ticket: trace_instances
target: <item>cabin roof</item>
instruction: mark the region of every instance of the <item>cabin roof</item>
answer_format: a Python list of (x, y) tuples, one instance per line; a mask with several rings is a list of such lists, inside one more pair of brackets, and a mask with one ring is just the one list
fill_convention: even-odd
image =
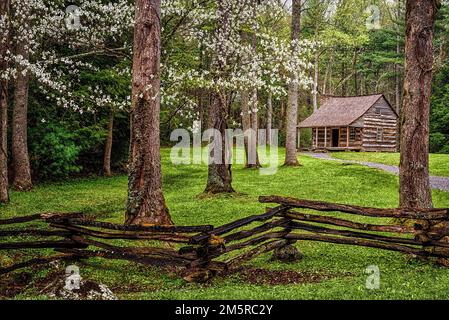
[(321, 107), (297, 126), (301, 128), (319, 127), (340, 126), (348, 126), (365, 114), (382, 96), (389, 105), (388, 101), (383, 94), (376, 94), (374, 95), (346, 97), (326, 96), (322, 96), (320, 106)]

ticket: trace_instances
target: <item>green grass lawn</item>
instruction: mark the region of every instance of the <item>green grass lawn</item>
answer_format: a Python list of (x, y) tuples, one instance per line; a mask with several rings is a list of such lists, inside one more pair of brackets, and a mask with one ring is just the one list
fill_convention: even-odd
[[(398, 153), (372, 152), (332, 152), (332, 157), (344, 160), (351, 160), (367, 162), (371, 162), (382, 163), (382, 164), (398, 166), (399, 162), (400, 154)], [(436, 176), (449, 176), (449, 154), (430, 154), (430, 174)]]
[[(78, 263), (83, 278), (101, 282), (107, 285), (122, 299), (444, 299), (449, 298), (449, 269), (413, 259), (398, 253), (367, 248), (314, 242), (299, 242), (295, 245), (303, 252), (304, 258), (298, 262), (286, 264), (269, 261), (271, 254), (265, 254), (250, 262), (248, 266), (273, 270), (289, 270), (330, 274), (327, 280), (316, 283), (277, 285), (251, 284), (237, 275), (222, 278), (218, 277), (206, 284), (188, 284), (172, 272), (122, 261), (103, 260), (97, 258)], [(163, 149), (163, 174), (165, 195), (173, 219), (177, 225), (207, 224), (220, 225), (242, 217), (264, 212), (266, 205), (257, 202), (258, 195), (276, 194), (296, 197), (378, 207), (396, 207), (398, 202), (398, 178), (393, 175), (359, 165), (344, 165), (337, 162), (314, 159), (306, 156), (299, 158), (303, 166), (295, 168), (280, 167), (275, 175), (263, 176), (256, 170), (248, 170), (240, 166), (233, 166), (234, 187), (239, 193), (234, 196), (227, 195), (202, 198), (197, 197), (204, 189), (207, 172), (206, 166), (185, 165), (175, 166), (169, 162), (169, 150)], [(39, 185), (29, 193), (12, 193), (10, 205), (0, 208), (2, 218), (52, 211), (82, 211), (105, 221), (123, 223), (127, 181), (125, 175), (109, 178), (94, 178)], [(14, 298), (46, 299), (35, 284), (43, 277), (48, 276), (48, 268), (26, 270), (33, 278), (24, 291)], [(366, 277), (365, 270), (368, 265), (378, 265), (381, 273), (380, 290), (369, 290), (365, 288)], [(437, 207), (449, 207), (449, 193), (433, 191), (434, 202)], [(25, 252), (0, 252), (0, 265), (7, 265)], [(363, 218), (357, 218), (361, 221), (370, 221)]]

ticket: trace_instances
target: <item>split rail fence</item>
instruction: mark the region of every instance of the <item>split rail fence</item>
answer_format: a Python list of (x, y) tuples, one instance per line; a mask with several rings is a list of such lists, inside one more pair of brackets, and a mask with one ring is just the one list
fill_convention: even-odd
[[(14, 250), (51, 248), (56, 254), (38, 257), (40, 252), (30, 251), (34, 255), (28, 260), (0, 269), (0, 275), (37, 264), (45, 264), (55, 260), (67, 260), (100, 257), (107, 259), (123, 259), (154, 266), (176, 266), (185, 268), (185, 279), (189, 281), (203, 281), (217, 274), (235, 269), (257, 256), (299, 241), (316, 241), (348, 245), (362, 246), (399, 252), (427, 258), (434, 257), (440, 262), (449, 257), (449, 242), (445, 241), (449, 234), (449, 216), (448, 209), (382, 209), (291, 198), (278, 196), (260, 196), (259, 202), (276, 204), (264, 213), (243, 218), (215, 228), (211, 225), (187, 226), (145, 226), (123, 225), (92, 220), (79, 213), (58, 214), (54, 213), (40, 214), (0, 220), (0, 250)], [(341, 218), (342, 214), (346, 216), (355, 215), (375, 218), (383, 223), (374, 224), (363, 223)], [(403, 222), (394, 224), (388, 224), (399, 220)], [(116, 239), (125, 240), (117, 244)], [(21, 241), (25, 235), (28, 241)]]

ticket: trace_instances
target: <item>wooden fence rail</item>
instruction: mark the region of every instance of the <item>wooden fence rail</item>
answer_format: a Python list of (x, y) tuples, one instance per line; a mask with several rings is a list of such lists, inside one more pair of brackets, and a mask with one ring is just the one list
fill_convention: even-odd
[[(191, 226), (131, 226), (97, 221), (87, 218), (81, 213), (55, 213), (39, 214), (9, 219), (0, 220), (0, 250), (11, 250), (52, 248), (57, 253), (53, 256), (41, 257), (33, 257), (27, 261), (22, 261), (0, 270), (0, 275), (37, 264), (46, 264), (54, 260), (64, 260), (100, 257), (107, 259), (122, 259), (155, 266), (178, 266), (186, 269), (186, 281), (203, 281), (216, 274), (237, 268), (246, 262), (261, 254), (289, 245), (297, 241), (314, 241), (361, 246), (394, 251), (425, 257), (449, 258), (449, 242), (444, 238), (449, 236), (449, 218), (448, 209), (381, 209), (290, 198), (278, 196), (261, 196), (258, 200), (262, 203), (272, 203), (276, 205), (262, 214), (250, 216), (215, 228), (211, 225)], [(342, 218), (341, 214), (365, 216), (381, 219), (382, 223), (378, 224), (361, 223)], [(384, 218), (397, 218), (411, 220), (413, 225), (387, 224)], [(116, 239), (127, 240), (131, 246), (116, 245)], [(24, 236), (38, 239), (31, 241), (21, 241)], [(173, 244), (168, 247), (160, 246), (160, 242)], [(42, 223), (35, 225), (28, 225), (37, 221)], [(302, 213), (297, 209), (308, 210)]]

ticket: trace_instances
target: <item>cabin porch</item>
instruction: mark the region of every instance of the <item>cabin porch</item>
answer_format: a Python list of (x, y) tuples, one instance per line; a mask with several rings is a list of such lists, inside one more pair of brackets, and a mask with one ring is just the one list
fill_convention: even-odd
[(347, 126), (345, 127), (312, 127), (312, 150), (344, 151), (358, 151), (362, 150), (362, 127)]

